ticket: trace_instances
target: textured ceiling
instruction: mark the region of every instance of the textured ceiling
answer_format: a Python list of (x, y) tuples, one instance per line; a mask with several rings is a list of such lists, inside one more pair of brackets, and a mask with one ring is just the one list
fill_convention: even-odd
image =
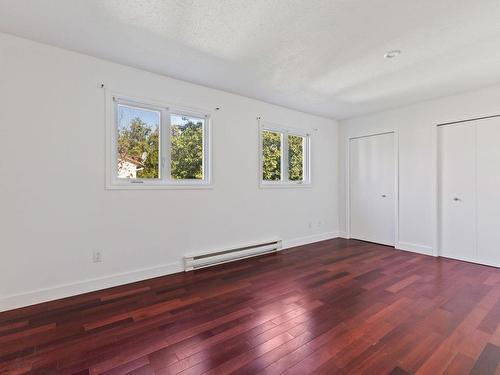
[[(337, 118), (344, 118), (464, 91), (500, 82), (500, 0), (141, 0), (0, 0), (0, 31), (13, 34), (132, 66), (320, 115)], [(396, 59), (384, 59), (382, 54), (391, 49), (400, 49), (404, 52)]]

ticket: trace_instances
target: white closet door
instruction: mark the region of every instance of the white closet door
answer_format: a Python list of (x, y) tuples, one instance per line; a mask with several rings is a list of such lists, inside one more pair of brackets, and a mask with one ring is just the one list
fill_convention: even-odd
[(491, 265), (500, 266), (500, 118), (492, 118), (490, 119), (478, 120), (476, 129), (477, 133), (477, 186), (477, 248), (478, 262)]
[(350, 140), (349, 155), (350, 231), (351, 238), (389, 245), (394, 245), (395, 233), (395, 146), (393, 133), (384, 134), (353, 139)]
[(470, 123), (462, 123), (438, 127), (439, 139), (440, 181), (439, 185), (440, 218), (439, 222), (440, 228), (440, 255), (447, 257), (476, 262), (475, 226), (475, 126)]

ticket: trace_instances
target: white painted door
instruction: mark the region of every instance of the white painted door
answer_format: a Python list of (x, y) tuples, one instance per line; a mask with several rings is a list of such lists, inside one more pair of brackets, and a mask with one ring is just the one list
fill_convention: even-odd
[(393, 246), (395, 239), (395, 146), (394, 133), (383, 134), (351, 139), (349, 147), (349, 184), (350, 218), (350, 234), (352, 238)]
[(477, 252), (478, 262), (481, 263), (500, 267), (500, 119), (499, 117), (476, 121), (476, 130), (477, 148), (476, 153), (477, 159), (476, 163), (477, 167)]
[(440, 213), (439, 217), (440, 235), (440, 255), (452, 258), (470, 261), (476, 261), (475, 240), (475, 172), (475, 128), (471, 123), (464, 123), (442, 126), (438, 128), (440, 172), (439, 191), (439, 199)]

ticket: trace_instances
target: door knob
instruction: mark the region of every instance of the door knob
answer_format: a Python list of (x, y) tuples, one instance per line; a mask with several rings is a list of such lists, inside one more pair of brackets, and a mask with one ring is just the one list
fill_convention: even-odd
[(461, 201), (461, 199), (457, 197), (454, 197), (453, 200), (457, 202), (460, 201)]
[(382, 194), (381, 196), (382, 198), (386, 198), (388, 196), (386, 194)]

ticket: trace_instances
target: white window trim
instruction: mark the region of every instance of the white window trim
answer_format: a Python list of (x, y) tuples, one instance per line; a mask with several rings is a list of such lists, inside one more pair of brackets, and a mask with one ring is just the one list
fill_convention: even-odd
[[(299, 129), (290, 127), (286, 127), (281, 125), (259, 120), (258, 132), (259, 146), (259, 168), (258, 166), (259, 175), (258, 179), (260, 188), (312, 188), (311, 171), (311, 133), (304, 129)], [(279, 181), (267, 181), (263, 180), (263, 141), (262, 132), (264, 131), (277, 132), (282, 134), (282, 154), (281, 173), (282, 179)], [(304, 156), (303, 164), (304, 181), (292, 181), (288, 179), (288, 135), (304, 137)]]
[[(158, 102), (153, 100), (136, 98), (106, 90), (106, 169), (106, 189), (115, 190), (137, 190), (188, 189), (213, 189), (212, 170), (212, 113), (209, 111), (178, 105)], [(156, 179), (121, 179), (117, 177), (116, 153), (117, 149), (117, 135), (116, 116), (117, 102), (124, 104), (161, 112), (160, 137), (160, 158), (159, 162), (160, 174), (164, 178)], [(205, 123), (203, 129), (203, 180), (171, 180), (170, 175), (170, 114), (175, 114), (205, 118)]]

